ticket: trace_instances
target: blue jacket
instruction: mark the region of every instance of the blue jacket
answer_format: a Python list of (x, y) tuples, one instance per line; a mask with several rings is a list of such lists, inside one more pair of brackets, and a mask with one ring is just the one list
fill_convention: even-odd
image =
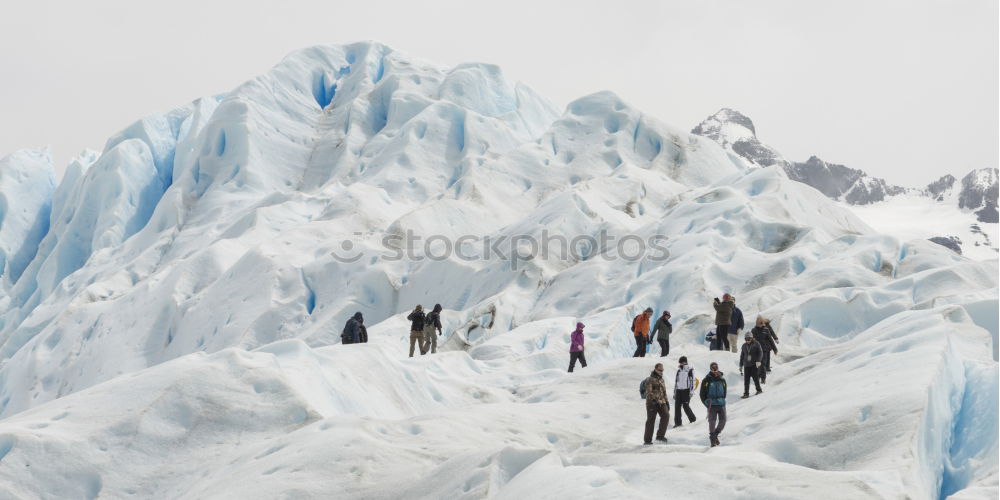
[(737, 307), (734, 306), (731, 316), (731, 322), (732, 328), (730, 329), (730, 333), (735, 333), (735, 330), (742, 329), (744, 328), (744, 320), (742, 311)]

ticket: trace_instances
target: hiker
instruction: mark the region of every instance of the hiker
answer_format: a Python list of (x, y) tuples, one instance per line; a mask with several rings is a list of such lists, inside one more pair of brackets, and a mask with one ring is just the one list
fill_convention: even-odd
[(665, 433), (669, 422), (669, 405), (666, 394), (666, 385), (662, 375), (664, 370), (662, 363), (657, 363), (650, 375), (643, 383), (644, 391), (643, 397), (646, 401), (647, 418), (645, 423), (644, 444), (652, 444), (653, 433), (656, 416), (659, 415), (660, 421), (656, 435), (656, 440), (666, 443)]
[(697, 381), (694, 376), (693, 369), (688, 365), (686, 356), (679, 357), (679, 366), (675, 376), (675, 384), (674, 395), (675, 405), (674, 428), (682, 426), (682, 410), (687, 416), (689, 423), (694, 423), (696, 419), (695, 415), (689, 405), (691, 392), (697, 387)]
[(723, 430), (727, 422), (726, 407), (727, 384), (722, 372), (719, 371), (717, 362), (711, 362), (710, 371), (705, 377), (701, 385), (700, 398), (703, 403), (708, 409), (707, 419), (709, 424), (710, 442), (712, 447), (720, 445), (718, 437)]
[(744, 378), (744, 391), (742, 399), (749, 398), (749, 384), (752, 379), (756, 388), (756, 396), (763, 392), (760, 385), (759, 370), (763, 356), (763, 351), (759, 343), (756, 342), (752, 333), (748, 332), (745, 336), (746, 341), (741, 349), (740, 358), (740, 371)]
[(727, 337), (727, 342), (729, 345), (729, 351), (734, 353), (737, 352), (737, 344), (739, 336), (744, 328), (744, 319), (742, 311), (736, 306), (736, 297), (731, 295), (730, 297), (733, 303), (733, 308), (731, 316), (731, 321)]
[(436, 353), (436, 349), (437, 341), (436, 337), (441, 335), (441, 330), (440, 313), (443, 307), (439, 304), (435, 304), (433, 311), (427, 314), (424, 321), (422, 353), (430, 352), (431, 354)]
[(664, 310), (660, 318), (656, 321), (652, 332), (661, 348), (661, 357), (666, 357), (669, 353), (669, 336), (672, 331), (672, 326), (669, 320), (671, 317), (670, 311)]
[(575, 330), (571, 333), (570, 362), (568, 372), (572, 374), (577, 360), (579, 360), (583, 368), (586, 368), (587, 364), (584, 354), (584, 342), (585, 338), (583, 332), (585, 326), (582, 322), (577, 322)]
[(418, 304), (412, 312), (407, 316), (407, 320), (411, 321), (410, 340), (409, 357), (413, 357), (415, 345), (419, 345), (421, 355), (427, 354), (423, 343), (423, 334), (425, 315), (422, 309), (422, 306)]
[(761, 316), (757, 316), (754, 327), (751, 332), (756, 340), (760, 345), (763, 351), (762, 368), (759, 372), (761, 383), (765, 385), (767, 373), (770, 372), (770, 364), (771, 352), (778, 353), (776, 346), (778, 342), (777, 337), (773, 329), (770, 325), (770, 321)]
[(716, 328), (715, 350), (729, 350), (727, 334), (731, 323), (732, 312), (734, 305), (729, 294), (727, 293), (723, 295), (723, 299), (720, 303), (719, 298), (715, 298), (713, 304), (716, 312), (716, 316), (715, 320)]
[(356, 312), (346, 323), (341, 335), (342, 340), (342, 344), (348, 344), (359, 343), (361, 340), (361, 330), (363, 321), (362, 312)]
[(635, 338), (637, 347), (633, 357), (645, 357), (647, 346), (649, 342), (650, 323), (649, 320), (653, 312), (652, 308), (647, 307), (644, 312), (634, 318), (631, 329)]

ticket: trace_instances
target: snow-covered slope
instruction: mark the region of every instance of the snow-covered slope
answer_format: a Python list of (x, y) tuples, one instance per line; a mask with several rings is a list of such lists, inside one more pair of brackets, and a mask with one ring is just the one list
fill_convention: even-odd
[(55, 189), (55, 181), (50, 152), (46, 150), (22, 150), (0, 159), (0, 272), (6, 284), (17, 280), (37, 251), (39, 242), (48, 230), (52, 196)]
[[(662, 497), (665, 489), (694, 498), (757, 496), (933, 497), (996, 493), (997, 264), (970, 260), (932, 243), (879, 235), (848, 210), (774, 167), (754, 169), (716, 142), (664, 125), (606, 92), (577, 99), (561, 114), (529, 88), (507, 82), (497, 67), (472, 63), (444, 69), (375, 43), (307, 48), (231, 92), (141, 120), (109, 140), (100, 156), (72, 166), (50, 200), (49, 228), (23, 273), (4, 285), (0, 324), (0, 464), (0, 491), (10, 497), (128, 497), (254, 498), (347, 496), (372, 498), (587, 497), (617, 498)], [(719, 360), (730, 378), (730, 423), (720, 448), (708, 450), (703, 422), (670, 432), (671, 446), (640, 448), (644, 406), (634, 387), (651, 370), (652, 360), (635, 360), (627, 321), (645, 306), (671, 309), (675, 326), (668, 366), (685, 353), (702, 377), (710, 360)], [(735, 354), (708, 352), (701, 340), (712, 323), (711, 298), (734, 292), (748, 319), (760, 313), (774, 319), (783, 348), (764, 395), (740, 402)], [(416, 303), (444, 305), (441, 354), (407, 360), (408, 312)], [(588, 368), (565, 375), (569, 331), (578, 319), (586, 323)], [(339, 346), (341, 327), (354, 311), (363, 311), (372, 341), (367, 345)], [(419, 236), (412, 258), (393, 258), (402, 241)], [(474, 237), (503, 242), (485, 255)], [(662, 252), (635, 252), (635, 244), (656, 241)], [(464, 236), (463, 253), (442, 251)], [(560, 252), (559, 241), (581, 243), (571, 252)]]

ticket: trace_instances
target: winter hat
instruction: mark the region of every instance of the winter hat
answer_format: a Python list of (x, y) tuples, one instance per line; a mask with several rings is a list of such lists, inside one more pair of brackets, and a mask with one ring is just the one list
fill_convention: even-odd
[(655, 311), (650, 307), (648, 307), (643, 311), (648, 313), (652, 313)]
[(663, 312), (663, 316), (668, 318), (672, 316), (668, 310), (664, 310)]
[(727, 301), (732, 299), (732, 297), (729, 293), (725, 293), (723, 296), (723, 301)]
[(753, 337), (752, 333), (748, 332), (745, 335), (745, 339), (752, 339)]
[(441, 312), (442, 310), (442, 306), (439, 304), (435, 304), (434, 309), (433, 307), (433, 312)]
[(679, 363), (687, 364), (687, 360), (686, 356), (681, 356), (679, 359)]

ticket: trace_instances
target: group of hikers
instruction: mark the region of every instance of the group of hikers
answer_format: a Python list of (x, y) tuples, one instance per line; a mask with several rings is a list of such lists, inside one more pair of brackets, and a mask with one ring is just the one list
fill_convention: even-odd
[[(768, 319), (758, 315), (753, 328), (744, 335), (745, 342), (740, 350), (740, 371), (744, 378), (744, 391), (743, 398), (749, 397), (749, 382), (753, 380), (757, 394), (763, 393), (761, 385), (766, 383), (767, 373), (771, 371), (771, 353), (777, 354), (779, 340)], [(738, 336), (744, 328), (744, 319), (742, 311), (736, 305), (736, 297), (726, 293), (721, 301), (716, 297), (712, 303), (716, 312), (715, 318), (716, 330), (711, 346), (711, 350), (726, 350), (735, 353)]]
[[(758, 395), (763, 392), (761, 385), (766, 383), (767, 373), (771, 371), (770, 361), (771, 353), (777, 354), (778, 337), (767, 319), (757, 315), (754, 327), (744, 335), (745, 342), (740, 350), (739, 367), (744, 380), (743, 400), (749, 397), (749, 387), (752, 380)], [(656, 417), (660, 418), (655, 440), (665, 442), (670, 410), (663, 364), (658, 362), (649, 376), (640, 383), (640, 393), (646, 404), (647, 418), (645, 423), (644, 444), (652, 444)], [(700, 383), (699, 400), (708, 408), (709, 436), (712, 447), (720, 445), (718, 437), (726, 425), (726, 408), (727, 384), (717, 362), (712, 362), (708, 373)], [(710, 350), (726, 350), (735, 353), (738, 336), (744, 328), (743, 312), (735, 305), (735, 297), (728, 293), (713, 300), (716, 330), (706, 338), (711, 341)], [(669, 338), (673, 330), (670, 311), (665, 310), (651, 326), (652, 308), (647, 308), (632, 320), (631, 329), (637, 346), (633, 357), (644, 357), (655, 339), (661, 349), (661, 358), (669, 354)], [(441, 305), (436, 303), (431, 312), (425, 313), (420, 304), (405, 318), (411, 323), (409, 357), (418, 349), (421, 355), (436, 353), (437, 337), (442, 335)], [(682, 411), (691, 424), (697, 420), (689, 404), (692, 391), (698, 390), (699, 382), (684, 356), (680, 356), (674, 379), (673, 399), (677, 407), (674, 418), (674, 427), (682, 426)], [(570, 361), (568, 371), (573, 372), (577, 362), (586, 368), (584, 324), (579, 321), (570, 336)], [(358, 311), (348, 321), (342, 333), (343, 344), (364, 343), (368, 340), (362, 314)]]
[[(760, 384), (766, 384), (767, 373), (771, 371), (770, 361), (771, 353), (777, 354), (778, 338), (768, 319), (757, 315), (754, 327), (745, 334), (739, 360), (740, 373), (744, 380), (743, 399), (749, 398), (750, 381), (753, 381), (757, 395), (764, 393)], [(646, 401), (647, 419), (645, 425), (644, 444), (652, 444), (656, 417), (660, 416), (660, 423), (656, 431), (656, 440), (666, 442), (665, 435), (668, 423), (670, 406), (667, 397), (666, 383), (663, 377), (664, 368), (662, 363), (657, 363), (653, 371), (640, 385), (640, 394)], [(726, 407), (727, 383), (717, 363), (712, 362), (708, 373), (701, 382), (700, 400), (708, 409), (709, 434), (711, 446), (719, 445), (718, 436), (726, 425)], [(727, 293), (721, 300), (714, 298), (716, 332), (708, 337), (711, 341), (710, 350), (726, 350), (736, 353), (737, 340), (744, 327), (743, 313), (735, 304), (735, 297)], [(647, 308), (634, 318), (631, 325), (631, 331), (635, 338), (636, 350), (632, 357), (645, 357), (654, 337), (661, 348), (661, 357), (669, 355), (669, 337), (673, 330), (670, 320), (671, 313), (665, 310), (650, 328), (650, 320), (654, 312), (653, 308)], [(689, 405), (691, 393), (700, 383), (688, 365), (686, 356), (681, 356), (674, 381), (675, 427), (682, 426), (682, 410), (691, 424), (697, 419)], [(578, 360), (583, 367), (587, 366), (584, 354), (584, 324), (579, 322), (570, 336), (570, 360), (568, 372), (572, 373)]]
[[(442, 325), (440, 319), (442, 308), (441, 304), (436, 304), (431, 312), (425, 314), (421, 305), (417, 305), (413, 311), (407, 316), (407, 320), (411, 322), (409, 356), (413, 358), (415, 349), (419, 349), (420, 354), (436, 353), (437, 343), (437, 336), (442, 335)], [(341, 334), (342, 344), (366, 343), (368, 340), (367, 331), (364, 325), (363, 317), (361, 312), (356, 312), (347, 322)]]
[[(668, 426), (670, 406), (667, 396), (667, 385), (663, 375), (664, 367), (662, 363), (657, 363), (649, 377), (640, 382), (640, 395), (646, 402), (646, 417), (644, 436), (644, 445), (652, 444), (656, 417), (661, 418), (656, 431), (656, 441), (667, 443), (665, 434)], [(714, 447), (720, 444), (718, 437), (726, 425), (726, 405), (727, 383), (716, 362), (712, 362), (708, 373), (701, 382), (699, 398), (707, 408), (707, 417), (709, 428), (710, 445)], [(692, 391), (698, 388), (699, 380), (695, 378), (693, 370), (688, 364), (686, 356), (681, 356), (678, 361), (679, 365), (674, 377), (674, 387), (673, 398), (676, 406), (674, 421), (674, 428), (682, 426), (682, 410), (690, 423), (694, 423), (697, 419), (689, 404)]]
[(419, 346), (419, 351), (421, 355), (436, 353), (437, 343), (437, 337), (442, 335), (442, 327), (440, 319), (440, 315), (442, 308), (441, 304), (436, 304), (430, 313), (424, 313), (422, 306), (418, 304), (411, 313), (406, 317), (411, 323), (410, 334), (409, 357), (414, 357), (415, 347)]

